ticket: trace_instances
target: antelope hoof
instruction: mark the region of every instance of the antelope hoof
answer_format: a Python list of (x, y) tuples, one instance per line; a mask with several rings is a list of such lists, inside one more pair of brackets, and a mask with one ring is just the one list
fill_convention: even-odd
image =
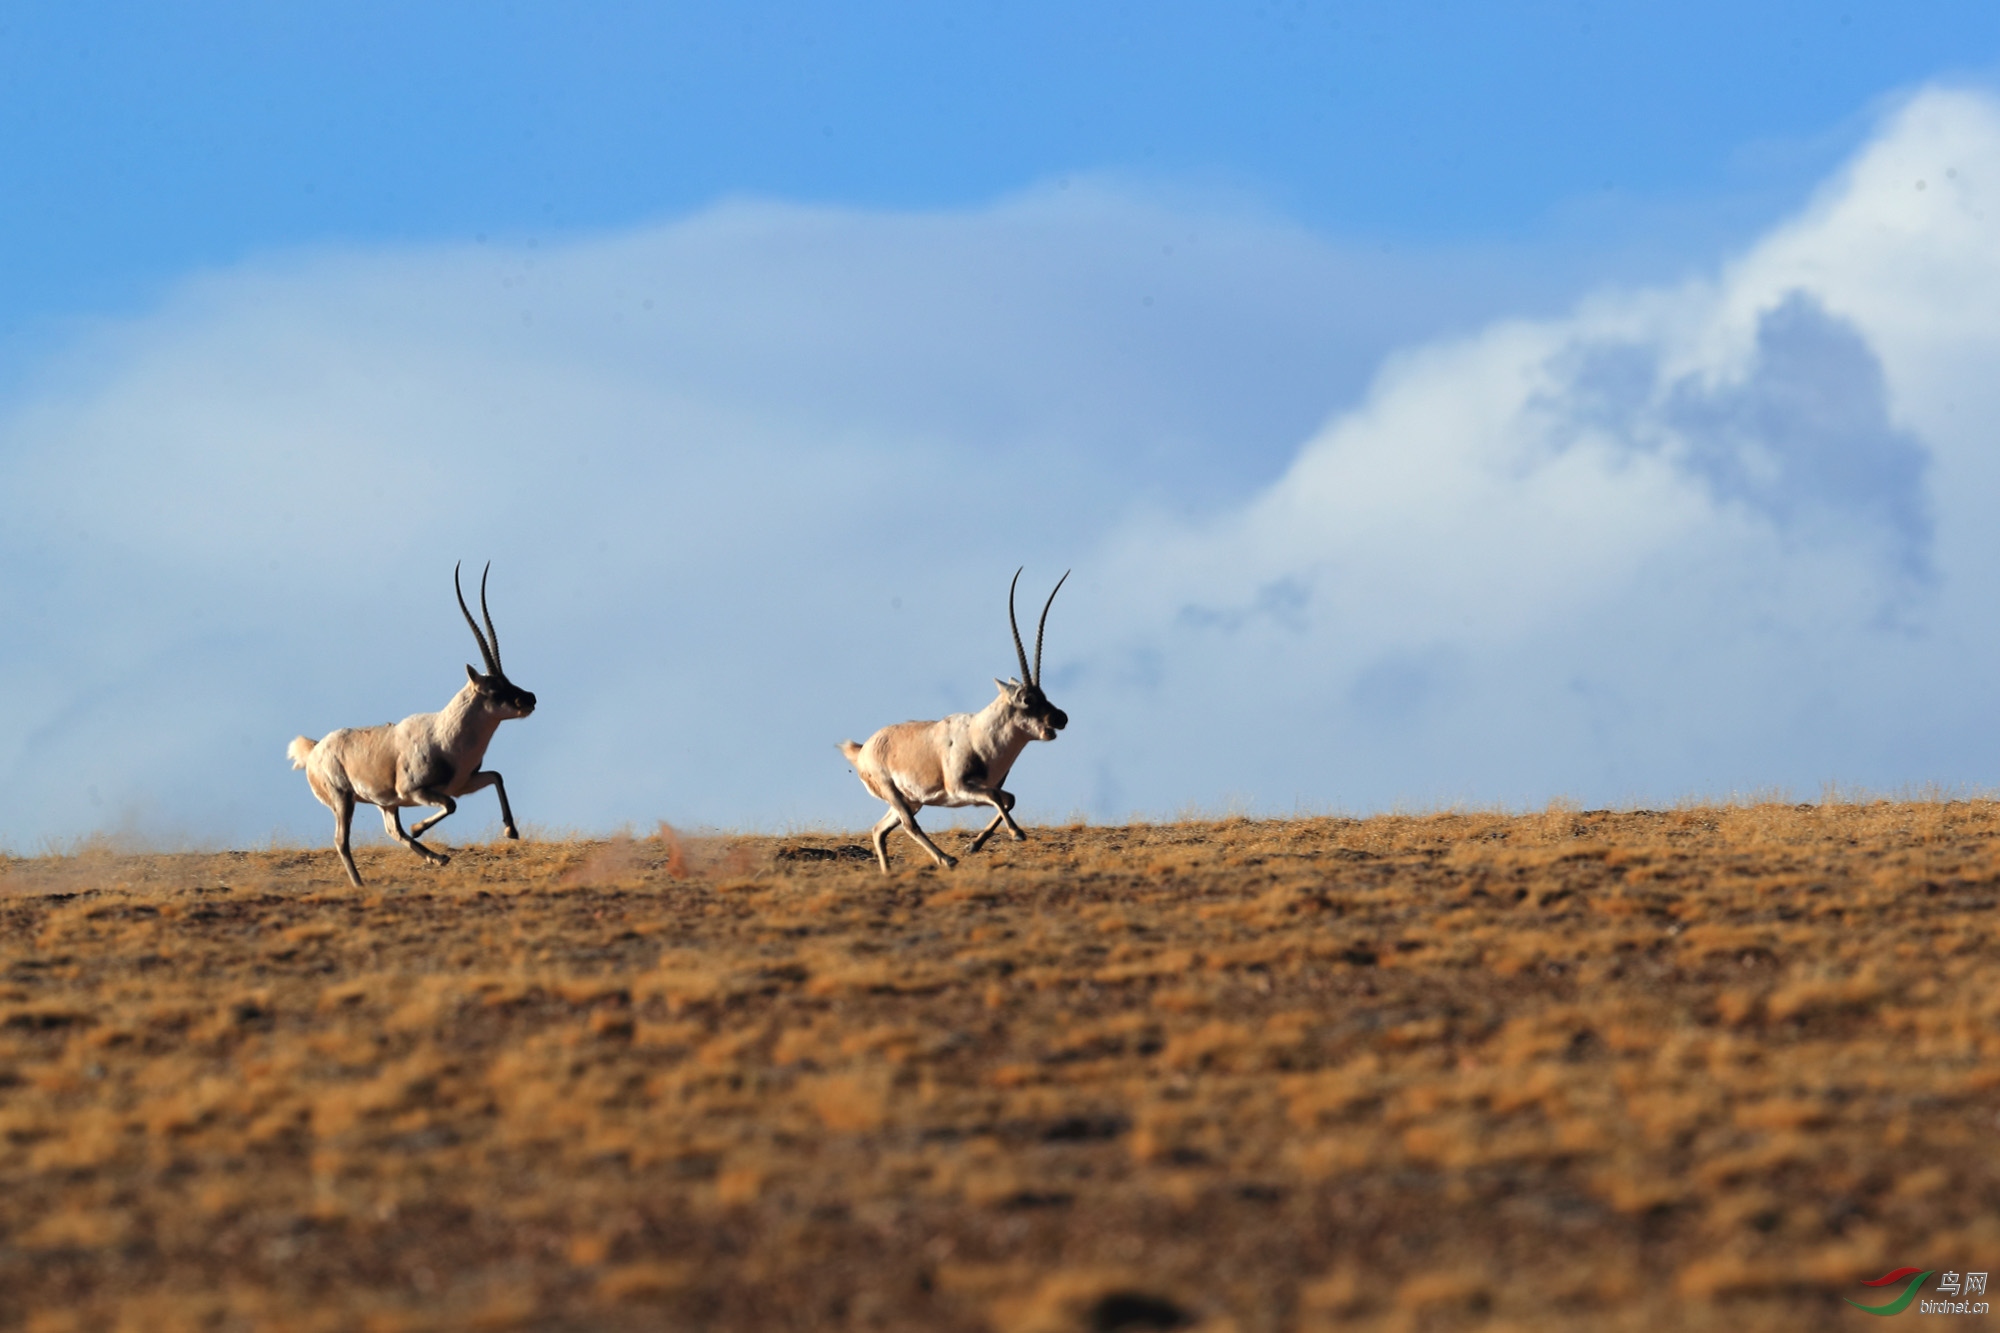
[(943, 869), (954, 869), (958, 863), (958, 859), (946, 853), (942, 858), (940, 863)]
[(1010, 835), (1011, 839), (1017, 842), (1023, 842), (1027, 840), (1024, 832), (1017, 830), (1010, 830)]
[(448, 864), (451, 858), (447, 855), (441, 853), (429, 852), (427, 854), (430, 863), (436, 866), (441, 867)]
[(512, 840), (519, 840), (520, 836), (516, 828), (510, 825), (506, 827), (505, 831), (506, 837)]

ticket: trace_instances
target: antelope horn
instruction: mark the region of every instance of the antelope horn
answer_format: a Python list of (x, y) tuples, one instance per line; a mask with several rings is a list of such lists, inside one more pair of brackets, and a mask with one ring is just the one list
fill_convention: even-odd
[(485, 625), (487, 639), (491, 650), (493, 670), (497, 674), (504, 675), (504, 668), (502, 663), (497, 634), (487, 607), (486, 590), (487, 577), (490, 572), (490, 560), (482, 573), (481, 590), (482, 615)]
[(1048, 598), (1038, 624), (1037, 643), (1034, 658), (1034, 675), (1033, 682), (1038, 688), (1040, 684), (1043, 637), (1047, 615), (1055, 595), (1066, 580), (1070, 571), (1066, 571)]
[(1014, 600), (1015, 589), (1022, 570), (1018, 568), (1009, 592), (1009, 612), (1010, 626), (1024, 684), (1033, 684), (1033, 677), (1029, 670), (1027, 655), (1021, 639), (1015, 615)]
[[(481, 654), (490, 674), (500, 674), (500, 670), (494, 653), (478, 625), (472, 618), (463, 596), (459, 581), (459, 566), (455, 562), (454, 571), (454, 585), (461, 611), (468, 625), (478, 642)], [(484, 576), (482, 576), (482, 609), (484, 609)]]

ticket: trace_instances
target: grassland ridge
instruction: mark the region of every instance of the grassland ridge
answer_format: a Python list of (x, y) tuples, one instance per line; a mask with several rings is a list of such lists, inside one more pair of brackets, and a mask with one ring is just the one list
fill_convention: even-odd
[(1985, 1148), (1999, 1124), (2000, 990), (1994, 983), (2000, 816), (1982, 800), (1736, 804), (1651, 811), (1472, 812), (1038, 828), (943, 875), (912, 863), (884, 879), (851, 834), (685, 835), (464, 846), (438, 871), (391, 847), (361, 850), (370, 888), (353, 890), (323, 848), (139, 855), (108, 849), (0, 861), (0, 1328), (989, 1328), (996, 1331), (1193, 1328), (1826, 1328), (1857, 1281), (1904, 1262), (1983, 1269), (2000, 1249), (2000, 1169)]

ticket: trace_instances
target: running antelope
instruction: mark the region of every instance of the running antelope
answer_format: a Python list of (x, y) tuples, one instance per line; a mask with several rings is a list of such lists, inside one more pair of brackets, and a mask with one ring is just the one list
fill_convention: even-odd
[[(529, 716), (537, 705), (535, 695), (514, 685), (503, 673), (497, 637), (486, 603), (486, 573), (482, 573), (480, 593), (485, 634), (470, 616), (454, 566), (454, 584), (462, 614), (477, 640), (487, 673), (466, 666), (468, 682), (440, 712), (413, 715), (398, 723), (333, 731), (317, 742), (300, 735), (286, 751), (295, 769), (305, 769), (313, 794), (336, 814), (336, 848), (354, 887), (362, 886), (349, 845), (352, 818), (357, 801), (380, 807), (387, 831), (433, 865), (445, 865), (450, 858), (418, 842), (418, 837), (457, 809), (457, 799), (490, 786), (496, 789), (506, 836), (519, 838), (500, 773), (479, 766), (501, 721)], [(439, 811), (404, 831), (399, 811), (403, 807), (436, 806)]]
[(861, 745), (847, 740), (840, 746), (868, 791), (891, 808), (872, 830), (873, 847), (883, 874), (889, 873), (886, 835), (898, 824), (945, 869), (958, 863), (917, 826), (916, 813), (922, 807), (991, 806), (997, 813), (965, 850), (975, 854), (1004, 822), (1013, 840), (1024, 841), (1026, 836), (1010, 814), (1016, 798), (1002, 787), (1017, 758), (1030, 740), (1052, 741), (1069, 719), (1043, 695), (1040, 674), (1043, 634), (1049, 609), (1068, 572), (1059, 580), (1041, 614), (1032, 669), (1022, 644), (1014, 609), (1014, 590), (1021, 573), (1018, 569), (1009, 592), (1009, 618), (1022, 678), (995, 682), (1000, 694), (977, 714), (954, 714), (938, 721), (911, 721), (884, 727)]

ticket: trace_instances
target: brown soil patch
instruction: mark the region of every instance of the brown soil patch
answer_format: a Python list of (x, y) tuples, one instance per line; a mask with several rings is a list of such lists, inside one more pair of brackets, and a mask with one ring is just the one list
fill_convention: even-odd
[(898, 842), (899, 873), (886, 881), (839, 838), (647, 840), (468, 847), (437, 872), (396, 847), (361, 852), (369, 890), (348, 889), (330, 851), (0, 860), (0, 1326), (11, 1328), (559, 1329), (1272, 1330), (1298, 1328), (1819, 1329), (1866, 1321), (1839, 1301), (1891, 1266), (1989, 1270), (2000, 1255), (2000, 987), (1995, 986), (2000, 817), (1985, 803), (1885, 804), (1037, 829), (940, 875)]

